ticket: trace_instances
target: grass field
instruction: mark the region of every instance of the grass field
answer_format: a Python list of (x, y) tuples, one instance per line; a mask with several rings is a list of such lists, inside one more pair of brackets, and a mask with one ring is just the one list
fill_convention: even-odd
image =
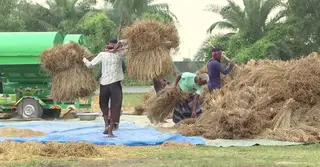
[(123, 96), (123, 108), (132, 108), (143, 103), (143, 98), (144, 94), (142, 93), (124, 93)]
[(41, 158), (40, 156), (38, 160), (11, 162), (4, 162), (0, 163), (0, 166), (16, 167), (20, 166), (29, 167), (98, 167), (110, 166), (115, 167), (121, 166), (136, 167), (189, 167), (187, 166), (204, 167), (218, 166), (225, 167), (249, 167), (292, 166), (308, 166), (313, 167), (320, 166), (319, 158), (320, 150), (320, 145), (311, 145), (307, 146), (290, 146), (264, 147), (260, 146), (250, 147), (237, 147), (221, 148), (201, 146), (194, 147), (186, 146), (169, 146), (165, 147), (161, 146), (147, 147), (119, 147), (118, 154), (113, 147), (112, 154), (106, 150), (104, 156), (103, 154), (97, 158), (90, 159), (90, 157), (86, 158), (68, 157), (61, 159), (55, 159)]

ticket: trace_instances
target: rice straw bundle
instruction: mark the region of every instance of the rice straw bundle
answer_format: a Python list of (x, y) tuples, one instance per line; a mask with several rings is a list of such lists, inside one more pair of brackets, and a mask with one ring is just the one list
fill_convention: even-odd
[(62, 45), (58, 45), (50, 48), (44, 51), (40, 56), (41, 65), (44, 70), (50, 74), (61, 71), (67, 70), (71, 68), (78, 67), (84, 67), (82, 59), (83, 59), (83, 57), (89, 58), (93, 56), (87, 49), (74, 42), (72, 42)]
[(179, 38), (178, 33), (174, 25), (170, 24), (164, 24), (154, 20), (141, 20), (135, 22), (132, 26), (128, 27), (124, 30), (124, 36), (127, 40), (128, 48), (127, 59), (128, 71), (128, 75), (131, 77), (141, 81), (150, 81), (158, 76), (165, 75), (169, 74), (173, 72), (173, 61), (170, 55), (170, 49), (178, 48), (179, 44)]
[(164, 47), (168, 49), (175, 48), (179, 47), (179, 39), (178, 32), (174, 25), (170, 24), (164, 24), (154, 20), (141, 20), (137, 21), (131, 26), (124, 29), (124, 38), (127, 39), (128, 44), (130, 49), (134, 52), (146, 51), (151, 50), (158, 47)]
[(72, 101), (78, 98), (85, 98), (90, 96), (96, 90), (97, 84), (95, 80), (91, 71), (78, 68), (74, 68), (66, 71), (62, 71), (54, 74), (52, 78), (52, 84), (50, 98), (54, 99), (57, 101)]
[(73, 42), (67, 43), (67, 44), (55, 46), (46, 50), (41, 54), (40, 59), (42, 68), (50, 75), (52, 76), (52, 82), (50, 98), (56, 101), (66, 101), (70, 102), (74, 101), (79, 98), (84, 98), (88, 97), (93, 94), (97, 87), (97, 83), (91, 70), (86, 67), (82, 61), (83, 57), (89, 58), (93, 56), (87, 49)]
[(152, 81), (152, 79), (158, 77), (156, 76), (161, 76), (172, 73), (173, 71), (173, 61), (170, 55), (170, 51), (166, 49), (158, 47), (153, 50), (138, 52), (140, 53), (134, 54), (129, 51), (127, 55), (128, 69), (127, 67), (128, 75), (131, 77), (137, 80), (142, 81)]
[(220, 90), (216, 90), (213, 94), (206, 93), (202, 104), (204, 113), (196, 120), (194, 124), (186, 126), (178, 126), (178, 131), (185, 135), (200, 134), (207, 138), (213, 139), (220, 138), (236, 139), (257, 138), (261, 138), (302, 142), (309, 142), (320, 141), (320, 108), (320, 70), (319, 66), (320, 62), (320, 55), (317, 53), (313, 53), (308, 56), (297, 60), (287, 61), (277, 61), (265, 60), (251, 61), (241, 67), (235, 74), (234, 80), (230, 80), (230, 76), (223, 77), (225, 84)]
[(186, 100), (189, 95), (190, 94), (181, 91), (176, 88), (177, 87), (168, 86), (161, 90), (158, 94), (147, 101), (146, 106), (146, 110), (148, 114), (148, 117), (152, 123), (155, 123), (164, 122), (167, 117), (172, 113), (175, 106), (177, 104), (183, 101), (184, 100)]

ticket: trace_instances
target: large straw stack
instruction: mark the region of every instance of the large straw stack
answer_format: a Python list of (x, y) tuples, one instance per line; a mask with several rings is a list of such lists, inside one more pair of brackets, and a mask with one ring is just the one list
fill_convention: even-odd
[(93, 94), (97, 87), (97, 84), (94, 78), (92, 71), (86, 67), (82, 61), (83, 57), (89, 58), (93, 56), (87, 49), (74, 42), (72, 42), (62, 45), (55, 46), (46, 50), (41, 54), (40, 59), (42, 68), (52, 77), (52, 82), (50, 98), (57, 101), (74, 101), (78, 98), (86, 98)]
[(128, 44), (127, 61), (128, 69), (128, 74), (129, 76), (141, 81), (150, 81), (158, 76), (162, 76), (173, 72), (173, 63), (172, 59), (170, 55), (170, 50), (178, 47), (179, 43), (179, 38), (178, 33), (174, 25), (170, 24), (163, 24), (159, 22), (152, 20), (141, 20), (135, 22), (132, 26), (128, 27), (124, 30), (124, 36), (127, 40)]
[(319, 53), (313, 53), (307, 57), (297, 60), (285, 62), (286, 61), (269, 61), (271, 60), (252, 61), (242, 67), (231, 81), (229, 77), (224, 78), (226, 83), (222, 89), (215, 91), (211, 96), (208, 92), (203, 105), (204, 113), (192, 124), (182, 122), (178, 129), (183, 135), (202, 135), (207, 138), (214, 139), (220, 138), (229, 139), (263, 138), (290, 141), (296, 141), (311, 142), (320, 141), (320, 57)]

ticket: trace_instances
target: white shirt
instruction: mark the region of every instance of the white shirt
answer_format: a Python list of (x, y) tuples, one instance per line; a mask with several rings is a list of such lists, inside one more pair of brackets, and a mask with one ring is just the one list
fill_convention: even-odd
[(83, 60), (85, 64), (88, 68), (90, 68), (100, 63), (102, 64), (101, 74), (102, 73), (100, 80), (100, 84), (102, 85), (106, 85), (111, 84), (116, 82), (121, 81), (124, 79), (124, 75), (122, 67), (122, 63), (124, 56), (124, 51), (119, 51), (115, 53), (106, 52), (102, 52), (97, 55), (92, 61), (90, 61), (85, 58)]

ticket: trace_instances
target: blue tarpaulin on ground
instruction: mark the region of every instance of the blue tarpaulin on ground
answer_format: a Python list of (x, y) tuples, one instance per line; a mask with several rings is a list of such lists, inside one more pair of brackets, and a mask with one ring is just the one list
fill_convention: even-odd
[(138, 146), (155, 145), (159, 145), (163, 143), (168, 141), (183, 142), (188, 142), (192, 144), (198, 144), (202, 145), (205, 144), (205, 140), (201, 137), (186, 137), (179, 134), (166, 134), (162, 133), (151, 127), (140, 127), (132, 123), (127, 123), (121, 124), (118, 130), (114, 131), (114, 135), (118, 137), (114, 138), (109, 138), (102, 133), (104, 129), (104, 125), (96, 123), (78, 123), (56, 122), (33, 122), (31, 123), (3, 124), (0, 124), (0, 128), (6, 127), (10, 127), (26, 129), (31, 129), (35, 131), (40, 131), (46, 133), (46, 136), (30, 137), (26, 138), (18, 137), (11, 138), (5, 137), (0, 137), (0, 141), (3, 141), (7, 139), (18, 142), (38, 142), (45, 143), (49, 141), (54, 141), (63, 143), (66, 142), (87, 142), (99, 145), (119, 145)]

